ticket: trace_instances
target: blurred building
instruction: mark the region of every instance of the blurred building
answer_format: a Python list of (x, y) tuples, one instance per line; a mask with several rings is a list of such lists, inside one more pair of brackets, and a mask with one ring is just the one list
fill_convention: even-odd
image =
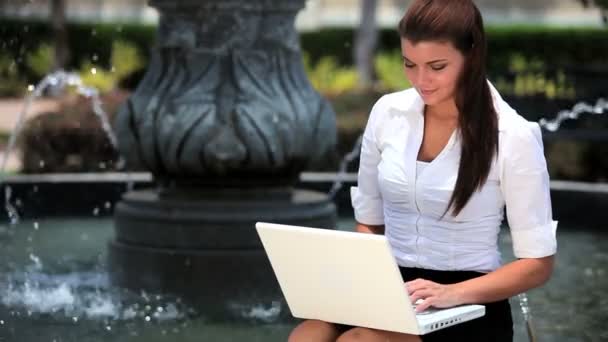
[[(578, 0), (476, 0), (487, 23), (498, 24), (504, 23), (562, 25), (572, 25), (601, 26), (599, 11), (594, 8), (584, 8)], [(147, 0), (65, 0), (67, 5), (67, 15), (69, 20), (78, 21), (124, 21), (154, 23), (159, 19), (155, 10), (147, 5)], [(315, 29), (328, 26), (356, 26), (360, 18), (359, 8), (360, 0), (308, 0), (306, 9), (299, 14), (296, 25), (303, 30)], [(48, 18), (50, 0), (0, 0), (0, 13), (6, 16), (37, 17)], [(378, 0), (379, 5), (378, 14), (379, 25), (393, 28), (411, 0)]]
[[(599, 10), (593, 8), (584, 8), (579, 0), (475, 0), (482, 13), (486, 23), (495, 24), (533, 24), (587, 26), (602, 26)], [(300, 13), (297, 23), (301, 29), (312, 29), (325, 26), (353, 26), (357, 24), (360, 16), (359, 9), (360, 0), (309, 0), (306, 9)], [(379, 5), (377, 16), (379, 24), (385, 27), (395, 27), (399, 19), (404, 13), (411, 0), (377, 0)]]
[[(159, 19), (156, 10), (147, 6), (148, 0), (64, 0), (66, 5), (66, 14), (69, 21), (110, 21), (154, 23)], [(5, 16), (14, 17), (45, 18), (49, 17), (51, 0), (0, 0), (0, 15)]]

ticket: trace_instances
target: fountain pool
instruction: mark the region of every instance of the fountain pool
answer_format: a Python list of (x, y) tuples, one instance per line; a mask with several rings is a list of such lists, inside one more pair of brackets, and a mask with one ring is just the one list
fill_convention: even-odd
[[(245, 319), (238, 322), (212, 322), (176, 298), (146, 293), (134, 293), (114, 287), (109, 283), (106, 268), (107, 243), (113, 235), (113, 222), (111, 218), (62, 218), (58, 219), (23, 220), (18, 225), (0, 227), (0, 257), (4, 261), (0, 266), (0, 341), (40, 342), (125, 341), (235, 341), (239, 340), (272, 342), (285, 341), (295, 322), (277, 322), (273, 320), (283, 308), (278, 305), (269, 307), (245, 307), (233, 302), (233, 310), (238, 310)], [(601, 229), (597, 226), (562, 226), (558, 235), (559, 250), (556, 270), (552, 279), (546, 286), (528, 292), (534, 325), (538, 339), (544, 342), (604, 341), (608, 339), (605, 323), (608, 319), (608, 299), (605, 295), (608, 284), (608, 234)], [(511, 304), (515, 323), (515, 341), (527, 341), (524, 321), (518, 303), (515, 299)], [(504, 260), (513, 258), (506, 228), (502, 232), (500, 242)], [(341, 218), (338, 223), (338, 229), (349, 230), (355, 225), (351, 218)]]

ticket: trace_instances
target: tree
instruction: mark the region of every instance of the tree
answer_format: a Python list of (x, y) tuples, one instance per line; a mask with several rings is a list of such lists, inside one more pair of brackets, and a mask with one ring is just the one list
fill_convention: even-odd
[(377, 4), (377, 0), (361, 0), (361, 18), (359, 27), (356, 34), (354, 49), (354, 58), (361, 85), (366, 88), (370, 87), (374, 79), (374, 73), (373, 58), (377, 43), (378, 37), (378, 31), (376, 19)]
[(66, 21), (66, 11), (65, 0), (51, 0), (50, 4), (51, 8), (51, 22), (54, 34), (54, 64), (53, 69), (56, 70), (65, 68), (69, 56)]

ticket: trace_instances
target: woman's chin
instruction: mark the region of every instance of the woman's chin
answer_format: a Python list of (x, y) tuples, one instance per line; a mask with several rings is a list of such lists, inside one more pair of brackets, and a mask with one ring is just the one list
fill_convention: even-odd
[(424, 102), (426, 106), (433, 106), (441, 104), (446, 102), (450, 99), (448, 97), (448, 99), (438, 96), (438, 94), (430, 94), (432, 95), (421, 96), (423, 101)]

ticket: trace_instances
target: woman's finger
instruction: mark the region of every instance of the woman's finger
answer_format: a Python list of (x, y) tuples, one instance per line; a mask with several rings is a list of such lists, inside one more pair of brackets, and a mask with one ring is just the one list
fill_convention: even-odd
[(423, 311), (427, 309), (433, 305), (435, 301), (436, 297), (428, 297), (421, 302), (421, 303), (416, 306), (415, 311), (416, 312), (418, 313)]
[(435, 294), (433, 290), (427, 289), (422, 289), (410, 294), (410, 299), (412, 303), (414, 303), (418, 300), (420, 299), (424, 300), (429, 297), (433, 296)]
[(420, 289), (427, 288), (433, 285), (434, 283), (427, 280), (421, 279), (416, 279), (416, 280), (404, 283), (408, 292), (408, 293), (412, 294), (411, 293)]

